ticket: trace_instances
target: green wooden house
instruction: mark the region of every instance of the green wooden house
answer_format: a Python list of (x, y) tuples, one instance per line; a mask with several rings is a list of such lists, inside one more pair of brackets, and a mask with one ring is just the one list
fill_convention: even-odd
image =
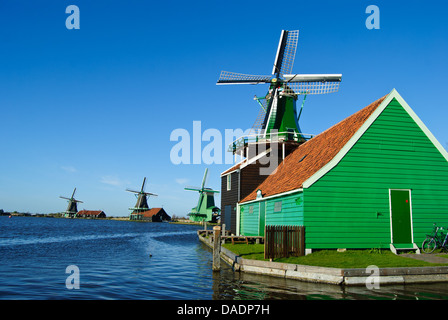
[(427, 234), (431, 232), (433, 223), (443, 226), (448, 226), (448, 155), (446, 151), (394, 88), (392, 92), (301, 145), (285, 158), (276, 171), (237, 204), (237, 235), (263, 235), (265, 225), (305, 225), (305, 240), (307, 254), (314, 249), (361, 248), (389, 248), (393, 250), (419, 247)]

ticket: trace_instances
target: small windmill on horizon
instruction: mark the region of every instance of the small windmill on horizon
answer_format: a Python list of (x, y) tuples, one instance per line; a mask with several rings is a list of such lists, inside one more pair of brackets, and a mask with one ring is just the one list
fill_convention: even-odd
[(76, 190), (76, 188), (74, 188), (72, 195), (70, 198), (61, 196), (59, 197), (66, 200), (68, 200), (68, 205), (66, 210), (64, 213), (64, 217), (74, 218), (76, 215), (78, 211), (77, 208), (77, 203), (83, 203), (82, 201), (78, 200), (77, 201), (74, 197)]
[(220, 209), (215, 205), (214, 198), (214, 194), (220, 192), (206, 187), (205, 186), (207, 179), (208, 172), (208, 168), (206, 168), (204, 174), (202, 182), (201, 187), (194, 187), (188, 186), (183, 189), (191, 191), (196, 191), (199, 193), (199, 197), (197, 205), (191, 211), (188, 215), (191, 221), (199, 222), (203, 221), (215, 223), (217, 219), (220, 214)]
[(133, 193), (134, 193), (137, 198), (137, 200), (136, 204), (133, 208), (129, 208), (129, 210), (132, 210), (130, 216), (130, 220), (140, 220), (141, 218), (141, 212), (143, 212), (149, 210), (148, 202), (147, 201), (147, 197), (152, 196), (157, 196), (156, 194), (145, 192), (146, 177), (144, 177), (140, 192), (138, 191), (130, 189), (126, 189), (126, 191)]

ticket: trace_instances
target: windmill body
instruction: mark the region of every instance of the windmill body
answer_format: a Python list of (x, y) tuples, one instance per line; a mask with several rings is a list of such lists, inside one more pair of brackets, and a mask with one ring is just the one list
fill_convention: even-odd
[(158, 195), (152, 193), (146, 192), (144, 191), (146, 182), (146, 176), (143, 181), (142, 186), (140, 191), (138, 191), (130, 189), (126, 189), (126, 191), (133, 193), (135, 193), (136, 197), (137, 197), (137, 201), (135, 206), (128, 209), (132, 211), (131, 212), (130, 216), (130, 220), (139, 220), (143, 219), (141, 213), (146, 211), (150, 209), (148, 205), (147, 198), (147, 197), (152, 196), (156, 196)]
[(73, 218), (75, 217), (78, 211), (77, 208), (77, 203), (83, 203), (82, 201), (78, 200), (77, 201), (74, 197), (76, 190), (76, 188), (75, 187), (71, 197), (70, 198), (61, 196), (59, 197), (68, 201), (68, 205), (66, 210), (64, 213), (64, 217)]
[(273, 141), (297, 146), (312, 137), (301, 132), (299, 125), (301, 110), (297, 109), (296, 103), (299, 97), (303, 95), (303, 103), (307, 95), (337, 92), (342, 78), (342, 74), (292, 74), (299, 33), (298, 29), (294, 31), (282, 30), (281, 36), (271, 75), (251, 75), (222, 71), (217, 85), (232, 84), (269, 84), (269, 88), (265, 97), (254, 97), (261, 106), (260, 112), (248, 136), (240, 138), (233, 142), (229, 149), (235, 153), (243, 150), (242, 156), (248, 156), (246, 148), (251, 144), (269, 144)]
[(215, 205), (214, 194), (219, 192), (206, 187), (205, 186), (206, 178), (207, 180), (208, 169), (206, 169), (204, 175), (201, 187), (185, 187), (185, 190), (194, 191), (199, 192), (199, 197), (197, 205), (192, 209), (188, 215), (190, 220), (196, 222), (201, 222), (203, 221), (216, 223), (220, 213), (220, 209)]

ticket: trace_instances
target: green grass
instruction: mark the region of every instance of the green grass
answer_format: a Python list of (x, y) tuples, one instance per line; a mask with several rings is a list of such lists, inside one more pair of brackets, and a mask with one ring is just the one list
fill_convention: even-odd
[[(380, 268), (395, 267), (420, 267), (442, 265), (447, 264), (435, 264), (406, 257), (402, 257), (394, 254), (388, 250), (348, 250), (345, 252), (338, 252), (335, 250), (323, 250), (301, 257), (292, 257), (275, 259), (274, 262), (281, 262), (294, 264), (341, 268), (365, 268), (370, 265), (374, 265)], [(245, 259), (264, 260), (264, 245), (262, 244), (254, 244), (250, 245), (242, 244), (223, 244), (224, 247)]]

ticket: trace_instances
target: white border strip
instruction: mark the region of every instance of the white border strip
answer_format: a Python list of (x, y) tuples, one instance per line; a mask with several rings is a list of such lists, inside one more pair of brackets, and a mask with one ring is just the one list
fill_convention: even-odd
[(301, 192), (303, 192), (303, 188), (298, 188), (300, 189), (296, 189), (289, 191), (285, 192), (258, 199), (238, 203), (238, 205), (244, 205), (259, 201), (267, 200), (278, 197), (290, 194)]

